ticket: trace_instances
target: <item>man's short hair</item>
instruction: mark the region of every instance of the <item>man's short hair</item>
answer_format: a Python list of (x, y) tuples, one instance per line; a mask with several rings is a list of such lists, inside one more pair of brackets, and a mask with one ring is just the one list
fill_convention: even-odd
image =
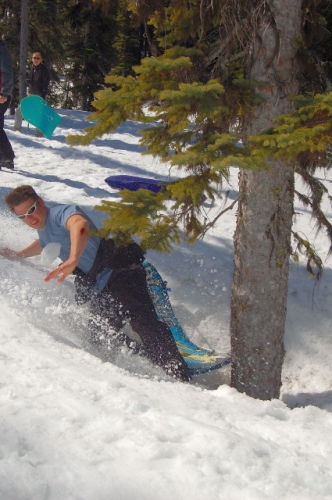
[(4, 199), (6, 204), (11, 211), (14, 211), (14, 208), (22, 203), (28, 199), (37, 200), (39, 197), (32, 186), (28, 185), (21, 185), (16, 188), (9, 193)]

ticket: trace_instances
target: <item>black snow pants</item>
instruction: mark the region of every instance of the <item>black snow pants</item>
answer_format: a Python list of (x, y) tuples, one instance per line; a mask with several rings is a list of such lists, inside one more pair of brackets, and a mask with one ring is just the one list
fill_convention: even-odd
[[(106, 287), (100, 292), (90, 296), (91, 328), (93, 334), (97, 340), (107, 335), (106, 331), (110, 329), (117, 334), (121, 329), (125, 320), (129, 320), (132, 329), (139, 337), (143, 345), (143, 353), (155, 364), (160, 366), (170, 375), (183, 381), (189, 381), (191, 378), (188, 366), (179, 352), (169, 327), (158, 319), (155, 309), (147, 288), (146, 275), (144, 268), (140, 262), (126, 269), (121, 268), (113, 271)], [(117, 336), (128, 346), (140, 352), (139, 344), (125, 335)]]

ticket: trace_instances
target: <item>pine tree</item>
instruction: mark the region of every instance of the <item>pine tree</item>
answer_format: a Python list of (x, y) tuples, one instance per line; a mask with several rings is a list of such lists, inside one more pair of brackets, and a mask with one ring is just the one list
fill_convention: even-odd
[(132, 66), (140, 62), (140, 35), (139, 24), (133, 13), (129, 12), (127, 8), (127, 0), (119, 0), (115, 19), (116, 25), (116, 34), (114, 38), (113, 47), (115, 54), (114, 61), (112, 69), (112, 73), (117, 75), (126, 76), (133, 73), (132, 70)]
[[(314, 169), (330, 165), (331, 93), (326, 87), (330, 64), (330, 54), (324, 48), (326, 31), (317, 29), (330, 22), (331, 8), (311, 1), (290, 0), (286, 10), (280, 1), (268, 0), (264, 1), (220, 0), (216, 2), (191, 2), (191, 11), (178, 0), (171, 2), (154, 2), (150, 10), (144, 2), (129, 3), (133, 9), (141, 9), (153, 25), (161, 56), (143, 59), (140, 66), (134, 67), (135, 75), (127, 77), (112, 75), (105, 80), (111, 87), (96, 94), (95, 111), (90, 118), (96, 122), (95, 126), (87, 128), (85, 136), (68, 138), (73, 143), (88, 144), (93, 138), (116, 129), (125, 120), (136, 120), (145, 124), (141, 141), (148, 153), (157, 156), (173, 168), (182, 168), (187, 174), (156, 195), (140, 190), (134, 194), (124, 190), (121, 203), (103, 202), (100, 209), (110, 214), (102, 234), (112, 235), (121, 243), (129, 241), (133, 234), (139, 237), (143, 247), (169, 251), (174, 243), (179, 241), (181, 228), (190, 242), (204, 234), (212, 224), (205, 221), (201, 209), (202, 200), (207, 198), (213, 202), (220, 194), (220, 188), (228, 179), (230, 165), (238, 165), (240, 169), (239, 203), (235, 241), (235, 264), (231, 308), (232, 385), (250, 396), (263, 399), (279, 398), (284, 350), (283, 341), (286, 313), (287, 287), (290, 255), (303, 251), (308, 257), (308, 270), (314, 264), (321, 268), (321, 262), (309, 242), (297, 234), (292, 232), (293, 202), (295, 194), (312, 209), (320, 227), (326, 228), (331, 239), (331, 226), (319, 207), (325, 189), (314, 177)], [(302, 176), (310, 186), (310, 196), (294, 192), (294, 172)], [(238, 149), (237, 142), (241, 137), (244, 146)], [(290, 95), (303, 96), (302, 102)]]
[(104, 79), (110, 70), (114, 56), (113, 44), (115, 32), (114, 7), (105, 8), (101, 5), (90, 0), (81, 0), (71, 5), (69, 11), (69, 23), (66, 56), (66, 66), (63, 70), (65, 93), (64, 107), (77, 108), (84, 110), (92, 110), (91, 105), (96, 91), (104, 87)]

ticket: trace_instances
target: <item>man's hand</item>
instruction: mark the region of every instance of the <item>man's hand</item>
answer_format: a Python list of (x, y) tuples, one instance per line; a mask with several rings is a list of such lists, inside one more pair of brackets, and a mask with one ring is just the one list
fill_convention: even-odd
[(74, 270), (78, 263), (77, 259), (75, 259), (69, 258), (69, 259), (61, 264), (55, 269), (48, 273), (44, 280), (46, 282), (51, 281), (49, 280), (57, 278), (57, 282), (63, 282), (67, 276), (71, 274)]
[(17, 257), (17, 255), (15, 251), (7, 247), (3, 247), (5, 248), (0, 249), (0, 256), (2, 256), (6, 258), (12, 258)]
[(24, 249), (19, 251), (15, 251), (9, 248), (5, 247), (1, 249), (0, 250), (0, 255), (6, 258), (26, 258), (36, 256), (41, 254), (42, 250), (42, 248), (39, 242), (39, 240), (35, 240), (34, 242)]
[(8, 97), (4, 96), (0, 96), (0, 104), (5, 103), (7, 101)]

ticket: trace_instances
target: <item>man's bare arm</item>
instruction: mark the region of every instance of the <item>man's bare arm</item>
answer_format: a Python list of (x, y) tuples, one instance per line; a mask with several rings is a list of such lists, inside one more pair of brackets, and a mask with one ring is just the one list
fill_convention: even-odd
[(13, 258), (17, 257), (22, 258), (26, 258), (35, 256), (40, 255), (43, 249), (40, 244), (39, 240), (35, 240), (33, 243), (24, 249), (19, 251), (15, 251), (7, 247), (0, 249), (0, 255), (7, 258)]
[(89, 235), (89, 223), (83, 216), (76, 214), (70, 217), (67, 222), (67, 228), (70, 233), (71, 248), (69, 258), (57, 268), (53, 270), (45, 277), (45, 281), (48, 281), (54, 278), (58, 278), (57, 281), (61, 282), (74, 271), (78, 264), (81, 256), (87, 244)]

